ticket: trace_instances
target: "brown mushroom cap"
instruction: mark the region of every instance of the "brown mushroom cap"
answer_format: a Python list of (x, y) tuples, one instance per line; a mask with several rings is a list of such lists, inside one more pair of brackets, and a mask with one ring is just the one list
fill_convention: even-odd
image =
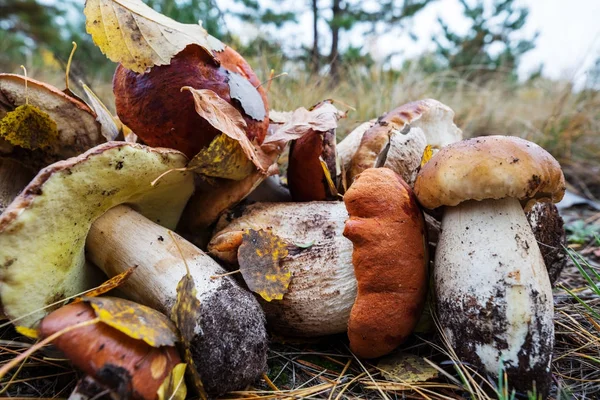
[(428, 257), (425, 236), (425, 223), (415, 197), (410, 188), (399, 175), (387, 168), (372, 168), (364, 171), (358, 176), (343, 198), (350, 217), (345, 226), (344, 235), (354, 243), (352, 261), (358, 285), (358, 295), (351, 312), (348, 328), (351, 349), (358, 357), (373, 358), (387, 354), (404, 341), (416, 326), (426, 299)]
[(443, 206), (455, 206), (466, 200), (498, 199), (510, 197), (526, 202), (530, 200), (550, 200), (556, 203), (562, 199), (565, 189), (565, 180), (560, 166), (556, 159), (545, 150), (536, 144), (517, 137), (505, 136), (486, 136), (462, 141), (444, 147), (423, 166), (416, 179), (414, 190), (421, 204), (425, 207), (431, 209)]
[[(53, 341), (54, 345), (62, 351), (73, 364), (97, 380), (113, 389), (115, 394), (136, 399), (151, 400), (156, 399), (158, 389), (170, 372), (181, 360), (175, 346), (152, 347), (142, 340), (131, 337), (105, 323), (101, 322), (68, 331)], [(41, 337), (47, 337), (65, 328), (96, 318), (96, 314), (90, 305), (82, 302), (67, 305), (48, 315), (40, 324)], [(140, 305), (135, 305), (157, 314), (160, 318), (162, 315), (156, 311)], [(164, 316), (163, 321), (169, 325), (170, 321)]]
[[(45, 112), (56, 122), (59, 136), (59, 141), (47, 149), (34, 152), (15, 147), (15, 157), (32, 162), (38, 168), (59, 160), (76, 156), (97, 145), (106, 141), (102, 133), (100, 124), (96, 119), (96, 114), (83, 102), (67, 95), (58, 89), (45, 83), (18, 75), (10, 74), (0, 74), (0, 119), (15, 108), (28, 102)], [(10, 145), (0, 151), (5, 156), (14, 149)], [(0, 143), (5, 145), (4, 140), (0, 139)], [(25, 88), (25, 81), (27, 81), (27, 92)]]

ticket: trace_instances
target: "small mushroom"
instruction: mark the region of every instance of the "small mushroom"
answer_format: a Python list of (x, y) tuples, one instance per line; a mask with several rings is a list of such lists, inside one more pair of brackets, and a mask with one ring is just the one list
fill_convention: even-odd
[[(281, 260), (281, 265), (292, 273), (292, 280), (282, 300), (264, 301), (259, 299), (267, 316), (269, 327), (281, 334), (292, 336), (320, 336), (348, 331), (352, 349), (361, 357), (376, 357), (390, 351), (404, 340), (417, 322), (426, 292), (426, 274), (427, 266), (423, 218), (408, 188), (395, 173), (386, 168), (369, 170), (362, 175), (356, 188), (352, 187), (346, 195), (346, 203), (350, 213), (350, 221), (345, 205), (339, 202), (275, 203), (256, 204), (246, 208), (241, 218), (235, 219), (214, 237), (209, 244), (209, 254), (227, 262), (235, 263), (245, 229), (268, 230), (288, 243), (289, 256)], [(400, 232), (390, 235), (391, 230)], [(357, 299), (357, 284), (360, 292)], [(368, 255), (377, 254), (376, 259)]]
[(520, 202), (531, 204), (539, 200), (559, 202), (565, 191), (564, 177), (557, 161), (538, 145), (516, 137), (490, 136), (467, 140), (444, 147), (423, 166), (415, 183), (415, 192), (421, 204), (430, 209), (445, 206), (442, 222), (442, 229), (436, 251), (434, 277), (438, 311), (443, 330), (461, 360), (483, 368), (488, 374), (496, 376), (504, 367), (508, 376), (508, 384), (523, 393), (530, 390), (534, 381), (539, 395), (546, 396), (550, 382), (550, 364), (554, 340), (553, 301), (551, 286), (541, 254)]
[[(171, 345), (152, 346), (140, 338), (134, 338), (103, 322), (76, 328), (65, 332), (52, 342), (76, 367), (82, 370), (107, 390), (120, 398), (131, 398), (139, 400), (157, 400), (157, 391), (174, 367), (182, 362), (175, 345), (177, 338), (176, 329), (169, 319), (156, 311), (136, 304), (134, 309), (143, 311), (160, 321), (165, 327), (154, 326), (149, 328), (156, 330), (161, 329), (160, 335), (170, 337)], [(85, 302), (79, 302), (64, 306), (45, 317), (40, 323), (39, 330), (42, 337), (47, 337), (64, 329), (96, 318), (96, 314), (91, 305)], [(117, 299), (124, 304), (133, 303), (121, 299)], [(109, 298), (102, 298), (104, 302), (112, 300)], [(144, 324), (143, 319), (138, 324)]]
[(19, 318), (20, 325), (33, 326), (44, 314), (43, 308), (90, 288), (83, 266), (86, 241), (87, 257), (111, 276), (138, 264), (135, 274), (122, 289), (129, 297), (169, 315), (176, 301), (178, 281), (186, 274), (184, 258), (188, 262), (197, 287), (197, 296), (201, 303), (200, 316), (191, 347), (207, 391), (217, 393), (242, 388), (260, 376), (266, 364), (266, 337), (263, 314), (255, 299), (227, 277), (213, 280), (209, 277), (225, 272), (214, 261), (189, 243), (182, 244), (184, 260), (170, 238), (168, 229), (156, 224), (174, 227), (193, 189), (193, 174), (176, 172), (164, 175), (153, 187), (150, 183), (166, 171), (185, 166), (187, 158), (176, 150), (156, 148), (121, 142), (111, 142), (97, 147), (78, 157), (56, 163), (42, 170), (0, 217), (0, 263), (3, 282), (0, 293), (6, 314), (12, 318)]
[[(462, 139), (462, 132), (453, 123), (454, 112), (448, 107), (434, 99), (426, 99), (405, 104), (380, 117), (375, 124), (364, 132), (347, 171), (347, 179), (349, 186), (356, 176), (367, 168), (378, 167), (388, 167), (403, 177), (404, 180), (412, 186), (426, 145), (430, 145), (436, 150), (448, 144)], [(346, 148), (354, 148), (359, 134), (367, 125), (361, 125), (356, 131), (351, 134), (347, 145), (342, 141), (339, 146), (347, 153)]]

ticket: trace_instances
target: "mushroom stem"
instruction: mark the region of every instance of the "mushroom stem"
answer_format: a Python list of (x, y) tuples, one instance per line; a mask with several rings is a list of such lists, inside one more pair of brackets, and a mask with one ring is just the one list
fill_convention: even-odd
[(9, 158), (0, 157), (0, 215), (13, 200), (32, 179), (35, 175), (34, 171), (17, 161)]
[(197, 297), (200, 302), (199, 318), (195, 330), (196, 334), (191, 343), (191, 351), (207, 391), (213, 394), (219, 394), (244, 387), (260, 377), (266, 366), (267, 341), (263, 313), (254, 297), (240, 287), (229, 277), (210, 279), (215, 275), (220, 275), (226, 272), (206, 254), (179, 236), (175, 235), (182, 253), (178, 250), (167, 229), (154, 223), (128, 207), (118, 206), (109, 210), (92, 225), (86, 243), (87, 257), (109, 276), (114, 276), (134, 265), (138, 266), (135, 272), (121, 288), (131, 299), (170, 315), (177, 298), (177, 284), (186, 273), (186, 261), (196, 286)]
[(496, 375), (505, 367), (508, 377), (508, 384), (521, 393), (530, 390), (535, 380), (538, 395), (547, 393), (549, 383), (551, 355), (554, 339), (552, 290), (540, 251), (519, 201), (513, 197), (499, 200), (467, 201), (455, 207), (447, 207), (442, 222), (442, 231), (437, 248), (434, 277), (440, 318), (444, 331), (461, 360), (483, 367), (489, 374)]

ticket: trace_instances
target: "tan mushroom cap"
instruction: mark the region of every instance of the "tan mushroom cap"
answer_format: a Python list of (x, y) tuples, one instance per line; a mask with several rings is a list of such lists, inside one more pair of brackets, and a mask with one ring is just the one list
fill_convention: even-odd
[(565, 189), (564, 175), (557, 160), (545, 150), (536, 144), (517, 137), (505, 136), (486, 136), (462, 141), (444, 147), (423, 166), (416, 179), (414, 190), (421, 204), (427, 208), (432, 209), (442, 206), (455, 206), (464, 201), (471, 200), (498, 199), (510, 197), (518, 199), (526, 203), (535, 200), (559, 202), (563, 197)]
[(178, 151), (122, 142), (109, 142), (96, 147), (77, 157), (55, 163), (43, 169), (12, 203), (0, 217), (0, 294), (5, 314), (11, 318), (28, 316), (19, 321), (19, 325), (32, 326), (50, 310), (44, 307), (90, 288), (89, 277), (84, 268), (85, 259), (84, 252), (85, 241), (92, 223), (109, 209), (120, 204), (126, 204), (158, 224), (171, 228), (175, 226), (187, 201), (193, 190), (193, 178), (191, 173), (176, 172), (165, 175), (155, 186), (150, 185), (152, 181), (169, 169), (185, 167), (188, 159)]
[[(69, 96), (55, 87), (27, 77), (27, 92), (25, 88), (25, 77), (18, 75), (0, 73), (0, 119), (15, 108), (26, 103), (26, 99), (32, 105), (37, 107), (48, 114), (57, 123), (59, 141), (39, 154), (29, 155), (18, 154), (17, 157), (35, 158), (33, 162), (43, 166), (56, 161), (76, 156), (101, 143), (107, 141), (102, 134), (101, 125), (96, 119), (96, 114), (84, 103), (79, 100)], [(1, 147), (10, 147), (0, 138)], [(0, 149), (1, 153), (7, 154), (6, 149)]]

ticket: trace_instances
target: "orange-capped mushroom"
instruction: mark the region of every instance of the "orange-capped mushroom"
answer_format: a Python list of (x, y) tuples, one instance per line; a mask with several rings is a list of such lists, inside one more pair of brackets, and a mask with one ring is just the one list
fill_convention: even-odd
[(358, 285), (358, 294), (351, 312), (348, 328), (351, 349), (358, 357), (373, 358), (389, 353), (408, 337), (418, 322), (426, 298), (428, 257), (425, 236), (425, 226), (423, 216), (412, 191), (399, 175), (386, 168), (370, 168), (358, 175), (343, 199), (350, 217), (345, 226), (344, 235), (354, 243), (352, 261)]

